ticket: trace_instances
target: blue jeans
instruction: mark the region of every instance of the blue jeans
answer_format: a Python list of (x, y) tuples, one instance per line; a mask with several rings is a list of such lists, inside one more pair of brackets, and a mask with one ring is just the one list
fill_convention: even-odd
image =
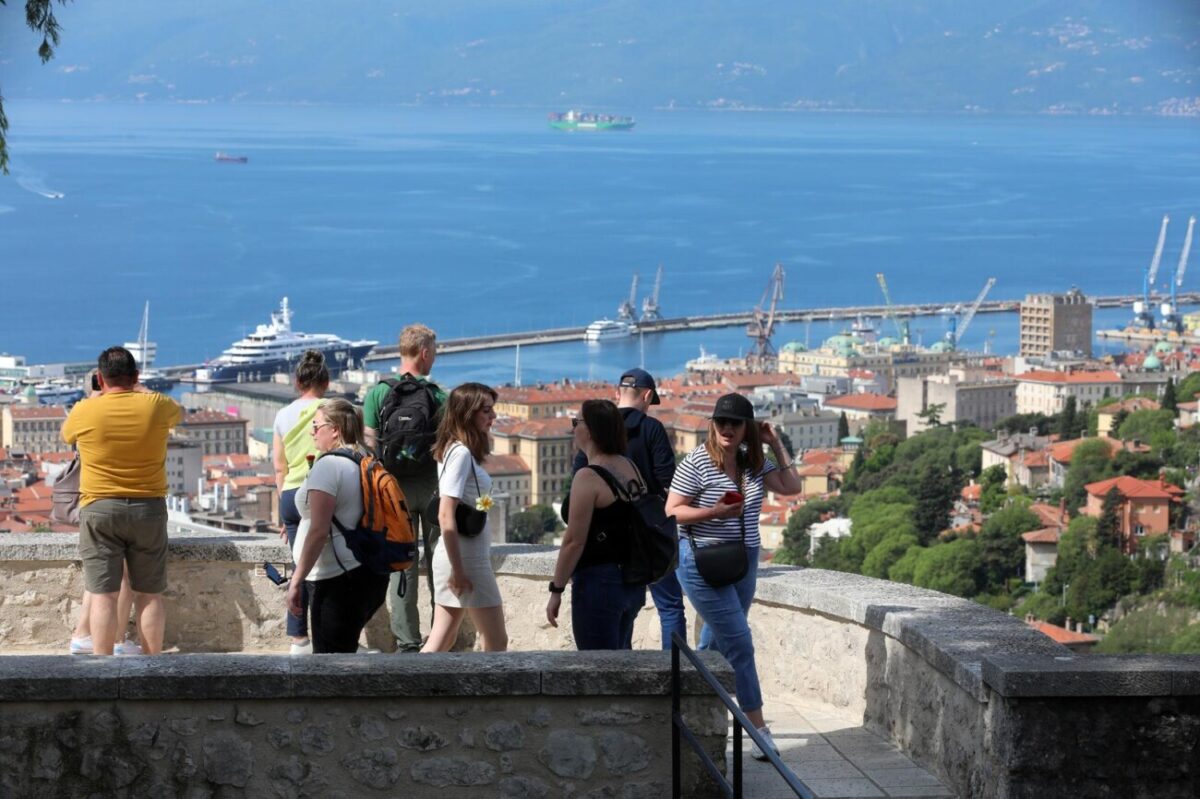
[(632, 636), (635, 619), (645, 602), (645, 586), (625, 586), (620, 568), (616, 563), (594, 565), (576, 570), (572, 577), (572, 628), (578, 650), (628, 650), (632, 648)]
[[(293, 547), (301, 517), (295, 503), (295, 496), (298, 489), (289, 489), (281, 492), (279, 500), (279, 513), (286, 530), (289, 551)], [(308, 637), (308, 627), (309, 586), (307, 580), (301, 587), (300, 591), (301, 615), (297, 617), (287, 612), (287, 634), (292, 637)]]
[(743, 713), (761, 709), (763, 702), (755, 660), (754, 645), (747, 617), (755, 593), (759, 547), (746, 547), (749, 567), (745, 576), (736, 583), (718, 588), (708, 585), (697, 571), (690, 541), (680, 540), (680, 554), (677, 574), (684, 591), (705, 623), (698, 649), (717, 648), (734, 669), (736, 694)]
[(670, 650), (672, 633), (678, 632), (685, 641), (687, 640), (687, 631), (682, 589), (675, 572), (672, 571), (656, 583), (649, 586), (650, 593), (658, 613), (661, 627), (663, 650)]

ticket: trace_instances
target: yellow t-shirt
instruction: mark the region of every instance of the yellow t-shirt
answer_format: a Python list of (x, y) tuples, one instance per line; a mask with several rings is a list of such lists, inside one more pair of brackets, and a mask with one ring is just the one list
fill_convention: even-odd
[(63, 426), (62, 435), (67, 444), (77, 444), (82, 465), (80, 492), (80, 507), (102, 498), (125, 498), (166, 497), (168, 487), (165, 465), (169, 430), (182, 419), (182, 408), (167, 396), (158, 393), (116, 392), (82, 400), (75, 405)]

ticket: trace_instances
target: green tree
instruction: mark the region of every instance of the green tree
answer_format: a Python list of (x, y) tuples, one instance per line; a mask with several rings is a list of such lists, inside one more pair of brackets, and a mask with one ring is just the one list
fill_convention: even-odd
[(888, 535), (894, 533), (917, 535), (912, 519), (912, 497), (901, 487), (888, 487), (865, 492), (854, 499), (849, 514), (852, 523), (851, 536), (843, 540), (841, 554), (854, 571), (859, 572), (866, 555)]
[[(25, 0), (25, 15), (26, 23), (31, 30), (42, 35), (42, 41), (37, 51), (43, 64), (47, 62), (54, 56), (54, 48), (58, 46), (60, 37), (60, 26), (54, 14), (51, 0)], [(7, 133), (9, 125), (3, 106), (3, 97), (0, 95), (0, 173), (8, 175)], [(7, 0), (0, 0), (0, 5), (6, 5)], [(66, 0), (58, 0), (65, 5)]]
[(900, 531), (895, 531), (888, 534), (866, 554), (861, 567), (861, 574), (868, 576), (883, 579), (888, 579), (891, 568), (912, 548), (919, 547), (919, 543), (915, 535)]
[(1111, 460), (1111, 450), (1108, 442), (1102, 439), (1092, 439), (1083, 442), (1076, 446), (1071, 457), (1071, 462), (1064, 480), (1064, 498), (1067, 504), (1067, 509), (1074, 515), (1086, 501), (1085, 485), (1110, 477)]
[(1000, 508), (1007, 499), (1006, 485), (1007, 481), (1007, 472), (1004, 466), (998, 464), (990, 467), (982, 472), (980, 476), (981, 493), (980, 508), (981, 512), (986, 515), (994, 512)]
[(1075, 396), (1072, 395), (1067, 397), (1063, 409), (1058, 416), (1056, 423), (1057, 432), (1063, 440), (1068, 440), (1074, 438), (1074, 433), (1077, 427), (1077, 402)]
[(1183, 379), (1178, 386), (1176, 392), (1177, 402), (1189, 402), (1195, 400), (1200, 391), (1200, 372), (1192, 372)]
[(991, 592), (1004, 591), (1009, 579), (1020, 574), (1024, 565), (1024, 544), (1020, 535), (1042, 527), (1038, 516), (1030, 511), (1028, 500), (1014, 500), (1012, 504), (994, 513), (984, 522), (978, 538), (979, 548), (979, 579), (981, 590)]
[(778, 563), (801, 564), (807, 562), (810, 545), (809, 529), (828, 515), (837, 515), (840, 511), (840, 500), (835, 498), (830, 500), (815, 500), (807, 502), (790, 515), (783, 535), (783, 544), (775, 556), (774, 562)]
[(538, 514), (527, 511), (522, 511), (512, 515), (508, 520), (507, 534), (509, 541), (516, 543), (531, 544), (537, 544), (542, 543), (546, 535), (543, 522)]
[(913, 584), (916, 566), (926, 551), (924, 547), (918, 545), (909, 548), (902, 557), (891, 566), (888, 573), (888, 578), (895, 582)]
[(994, 429), (997, 433), (1006, 432), (1010, 434), (1026, 433), (1035, 428), (1040, 436), (1048, 434), (1055, 423), (1054, 418), (1040, 413), (1027, 413), (1025, 414), (1017, 414), (1006, 418), (997, 423)]
[(932, 403), (923, 410), (917, 413), (917, 417), (923, 421), (926, 427), (938, 427), (942, 425), (941, 416), (945, 411), (946, 407), (946, 403)]
[(930, 547), (922, 553), (914, 568), (913, 581), (915, 585), (946, 593), (969, 598), (977, 593), (976, 571), (979, 558), (979, 547), (976, 541), (969, 539), (960, 539)]
[(1106, 493), (1103, 501), (1100, 515), (1098, 519), (1096, 531), (1097, 539), (1103, 542), (1107, 542), (1119, 548), (1120, 544), (1120, 527), (1119, 512), (1124, 499), (1115, 486)]
[(1155, 410), (1147, 409), (1130, 412), (1117, 429), (1117, 436), (1124, 441), (1137, 440), (1151, 445), (1156, 451), (1175, 444), (1174, 426), (1176, 421), (1173, 412), (1163, 409)]
[(949, 526), (951, 510), (959, 490), (948, 468), (940, 468), (931, 462), (922, 471), (916, 494), (916, 504), (913, 514), (913, 521), (921, 537), (923, 543), (930, 541)]
[(841, 411), (839, 418), (837, 434), (839, 442), (850, 436), (850, 431), (848, 419), (845, 412)]
[(1178, 403), (1175, 385), (1173, 378), (1168, 378), (1164, 391), (1161, 403), (1162, 409), (1170, 411), (1174, 416), (1178, 416)]

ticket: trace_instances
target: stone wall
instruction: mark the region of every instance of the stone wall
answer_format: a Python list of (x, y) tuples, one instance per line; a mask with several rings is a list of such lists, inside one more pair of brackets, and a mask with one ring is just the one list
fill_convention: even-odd
[[(778, 567), (761, 569), (755, 607), (750, 616), (769, 718), (773, 701), (793, 697), (826, 704), (893, 741), (962, 796), (1007, 797), (1066, 795), (1200, 796), (1200, 657), (1136, 658), (1077, 656), (1019, 621), (966, 600), (895, 583), (839, 573)], [(167, 641), (185, 651), (282, 650), (286, 644), (282, 623), (282, 593), (254, 571), (256, 563), (286, 561), (286, 551), (276, 540), (247, 536), (172, 541)], [(71, 536), (0, 536), (0, 650), (62, 651), (65, 647), (79, 586)], [(546, 587), (557, 553), (546, 548), (505, 545), (493, 548), (512, 650), (572, 650), (569, 591), (556, 629), (545, 620)], [(656, 650), (660, 644), (659, 624), (649, 600), (635, 627), (635, 648)], [(389, 648), (386, 620), (380, 614), (368, 634), (372, 645)], [(465, 624), (459, 647), (473, 646), (473, 632)], [(423, 585), (421, 606), (429, 610)]]
[[(80, 658), (33, 656), (0, 657), (0, 796), (109, 796), (132, 797), (221, 796), (325, 797), (351, 796), (548, 797), (658, 799), (671, 790), (669, 700), (669, 655), (660, 653), (557, 653), (438, 655), (421, 657), (193, 655), (152, 658)], [(683, 713), (711, 757), (723, 761), (726, 735), (725, 711), (693, 671), (684, 675)], [(686, 796), (717, 796), (692, 753), (684, 751), (683, 790)], [(733, 674), (718, 657), (706, 658), (727, 685)]]

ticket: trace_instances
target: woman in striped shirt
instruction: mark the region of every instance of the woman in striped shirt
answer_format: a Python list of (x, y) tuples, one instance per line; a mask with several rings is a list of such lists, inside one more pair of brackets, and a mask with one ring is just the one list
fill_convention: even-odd
[[(710, 424), (706, 443), (692, 451), (677, 467), (666, 504), (666, 514), (675, 516), (680, 526), (681, 541), (677, 574), (684, 591), (706, 624), (698, 648), (705, 649), (715, 645), (735, 670), (736, 693), (741, 709), (778, 754), (762, 714), (763, 703), (754, 656), (754, 644), (747, 617), (754, 596), (760, 545), (759, 516), (765, 490), (786, 494), (799, 494), (803, 484), (778, 436), (769, 422), (755, 423), (752, 404), (739, 394), (726, 394), (717, 401)], [(703, 577), (696, 564), (696, 550), (726, 543), (731, 562), (745, 557), (745, 574), (729, 584), (715, 585)], [(763, 445), (771, 446), (775, 463), (764, 458)], [(756, 759), (765, 760), (766, 756), (755, 744), (751, 752)]]

